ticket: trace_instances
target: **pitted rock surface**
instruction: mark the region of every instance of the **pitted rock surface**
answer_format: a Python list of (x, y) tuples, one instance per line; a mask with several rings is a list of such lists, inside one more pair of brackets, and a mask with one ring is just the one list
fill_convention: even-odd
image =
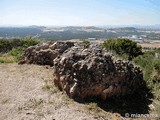
[(65, 91), (68, 96), (73, 98), (77, 98), (84, 99), (90, 97), (96, 97), (100, 98), (104, 100), (112, 96), (121, 96), (134, 93), (134, 91), (144, 85), (143, 76), (142, 72), (139, 67), (135, 67), (132, 63), (118, 59), (113, 56), (109, 53), (97, 46), (84, 46), (77, 43), (69, 42), (48, 42), (43, 44), (30, 47), (25, 51), (19, 63), (22, 64), (26, 63), (33, 64), (47, 65), (54, 66), (54, 74), (55, 78), (54, 80), (55, 84), (60, 90)]
[(32, 46), (26, 49), (19, 62), (19, 64), (29, 63), (30, 64), (48, 65), (53, 66), (53, 59), (54, 59), (59, 55), (60, 55), (67, 49), (74, 45), (74, 43), (72, 42), (49, 42), (47, 43), (39, 44), (35, 46)]
[(54, 81), (56, 86), (61, 90), (66, 91), (67, 95), (73, 98), (78, 98), (82, 99), (92, 97), (99, 97), (104, 100), (109, 97), (112, 96), (116, 95), (117, 96), (122, 95), (131, 94), (137, 89), (143, 85), (143, 76), (141, 71), (138, 67), (134, 67), (133, 64), (129, 63), (128, 61), (124, 61), (116, 59), (113, 60), (111, 55), (105, 51), (98, 47), (91, 47), (91, 46), (87, 48), (76, 46), (75, 46), (68, 49), (60, 56), (54, 59), (55, 75), (56, 77)]

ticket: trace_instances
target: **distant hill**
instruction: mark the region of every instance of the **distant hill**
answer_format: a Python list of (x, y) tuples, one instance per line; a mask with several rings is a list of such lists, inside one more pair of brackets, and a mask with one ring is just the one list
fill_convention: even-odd
[(11, 38), (14, 37), (12, 38), (21, 37), (34, 36), (41, 33), (42, 32), (41, 28), (37, 27), (0, 27), (0, 37), (9, 38)]
[(160, 29), (156, 29), (154, 28), (159, 28), (160, 25), (156, 26), (149, 27), (141, 26), (137, 26), (131, 27), (127, 26), (123, 27), (106, 27), (84, 26), (75, 26), (57, 27), (52, 27), (38, 26), (32, 25), (34, 26), (22, 27), (0, 27), (0, 38), (10, 39), (15, 38), (21, 38), (31, 36), (39, 39), (52, 40), (60, 40), (77, 39), (81, 39), (94, 38), (101, 39), (120, 38), (132, 38), (134, 35), (134, 39), (141, 39), (160, 40)]
[(155, 30), (160, 30), (160, 24), (156, 24), (158, 25), (111, 25), (101, 26), (101, 27), (106, 29), (113, 28), (132, 28), (133, 27), (137, 29), (142, 29)]

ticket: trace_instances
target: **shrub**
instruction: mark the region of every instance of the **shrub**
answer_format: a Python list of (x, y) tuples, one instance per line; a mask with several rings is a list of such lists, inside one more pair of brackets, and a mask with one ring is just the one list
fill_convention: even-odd
[(141, 46), (138, 46), (137, 43), (132, 41), (128, 39), (124, 39), (118, 38), (116, 39), (111, 39), (104, 42), (102, 46), (108, 50), (110, 50), (116, 52), (116, 54), (121, 55), (127, 55), (129, 60), (131, 60), (135, 57), (140, 56), (138, 55), (142, 55), (142, 50)]
[(16, 57), (15, 58), (16, 63), (20, 58), (22, 53), (23, 53), (24, 49), (25, 48), (19, 47), (17, 48), (12, 50), (8, 52), (8, 55)]
[(39, 43), (39, 41), (35, 40), (30, 37), (29, 38), (19, 39), (6, 40), (2, 39), (0, 41), (0, 53), (5, 53), (13, 49), (15, 49), (19, 47), (27, 48), (27, 47), (35, 45)]
[(158, 49), (155, 49), (157, 50), (145, 52), (144, 55), (138, 56), (138, 57), (134, 59), (134, 63), (138, 65), (142, 68), (145, 81), (147, 82), (148, 87), (152, 89), (153, 92), (155, 92), (160, 89), (160, 60), (159, 58), (155, 58), (154, 53), (155, 55), (155, 51), (156, 53)]
[(19, 39), (6, 40), (0, 39), (0, 63), (8, 63), (17, 62), (19, 59), (22, 53), (27, 47), (35, 45), (39, 43), (39, 41), (35, 40), (30, 37), (29, 38)]
[(28, 38), (26, 38), (21, 41), (22, 42), (22, 46), (25, 48), (27, 48), (27, 47), (35, 45), (39, 43), (39, 41), (35, 40), (30, 37)]
[(7, 51), (12, 49), (12, 44), (9, 42), (11, 41), (0, 39), (0, 53), (2, 53), (7, 52)]

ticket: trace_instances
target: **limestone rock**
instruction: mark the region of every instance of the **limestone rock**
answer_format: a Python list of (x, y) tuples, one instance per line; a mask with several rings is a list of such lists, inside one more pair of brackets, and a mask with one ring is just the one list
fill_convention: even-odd
[(60, 56), (54, 59), (54, 65), (55, 69), (54, 76), (55, 74), (55, 79), (54, 81), (56, 86), (61, 90), (66, 91), (67, 95), (73, 98), (78, 98), (82, 99), (90, 97), (99, 97), (104, 100), (109, 97), (112, 96), (116, 95), (117, 96), (122, 95), (131, 94), (137, 89), (143, 85), (143, 76), (141, 71), (138, 67), (134, 67), (133, 64), (128, 62), (129, 61), (124, 61), (116, 59), (113, 60), (111, 55), (105, 51), (97, 47), (93, 47), (85, 48), (77, 46), (75, 46), (68, 49)]
[(26, 49), (19, 62), (19, 64), (29, 63), (30, 64), (48, 65), (53, 66), (53, 60), (59, 55), (60, 55), (67, 49), (74, 45), (74, 43), (72, 42), (49, 42), (47, 43), (39, 44), (35, 46), (30, 47)]
[(66, 92), (69, 97), (76, 98), (84, 99), (90, 97), (98, 97), (104, 100), (112, 96), (121, 96), (134, 93), (134, 91), (141, 87), (144, 84), (142, 72), (139, 67), (134, 66), (131, 62), (121, 60), (113, 56), (109, 53), (97, 46), (84, 46), (77, 43), (69, 42), (49, 42), (27, 48), (21, 58), (19, 64), (25, 64), (23, 63), (34, 64), (47, 65), (54, 66), (54, 73), (55, 77), (54, 81), (56, 86), (61, 90)]

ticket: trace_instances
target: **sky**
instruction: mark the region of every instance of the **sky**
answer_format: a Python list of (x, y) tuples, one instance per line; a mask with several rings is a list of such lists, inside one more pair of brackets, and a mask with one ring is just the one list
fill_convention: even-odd
[(0, 0), (0, 26), (7, 26), (12, 25), (10, 26), (24, 25), (26, 26), (31, 25), (54, 26), (93, 26), (116, 25), (153, 25), (160, 24), (160, 0)]

